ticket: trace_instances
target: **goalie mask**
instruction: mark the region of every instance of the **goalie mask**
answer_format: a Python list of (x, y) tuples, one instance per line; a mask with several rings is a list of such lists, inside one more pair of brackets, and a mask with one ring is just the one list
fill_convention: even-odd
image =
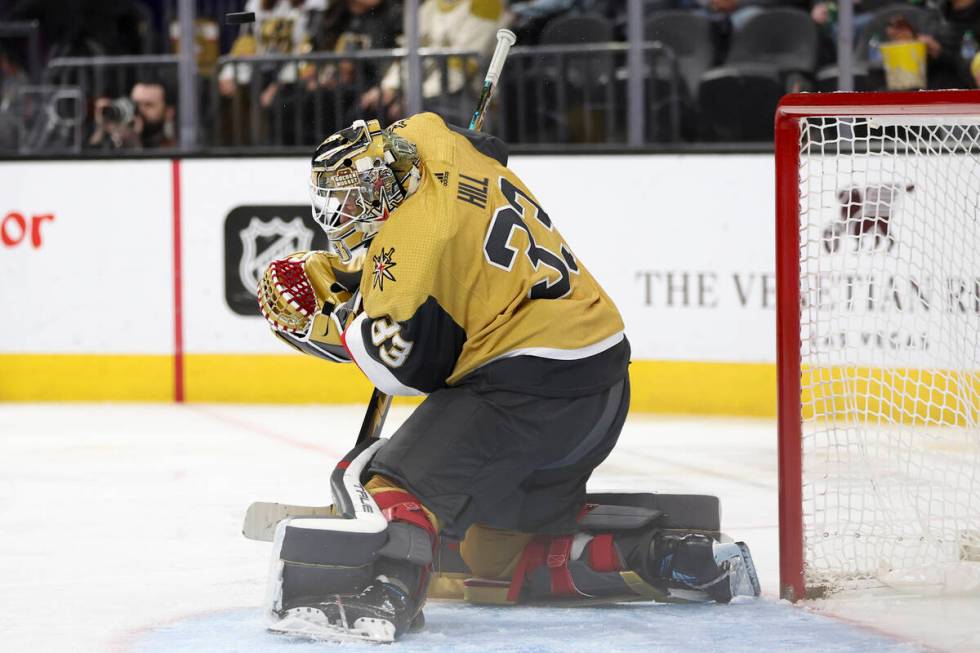
[(351, 262), (366, 250), (366, 245), (395, 208), (417, 189), (421, 175), (421, 164), (415, 145), (404, 138), (387, 130), (382, 130), (377, 120), (366, 121), (360, 120), (322, 141), (312, 158), (311, 193), (313, 216), (327, 234), (332, 249), (343, 262)]

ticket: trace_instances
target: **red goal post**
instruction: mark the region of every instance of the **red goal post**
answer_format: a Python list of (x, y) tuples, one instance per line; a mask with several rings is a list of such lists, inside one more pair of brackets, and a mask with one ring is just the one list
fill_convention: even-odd
[[(862, 342), (905, 337), (900, 327), (876, 328), (873, 322), (893, 308), (895, 324), (907, 324), (901, 301), (912, 297), (922, 315), (947, 317), (938, 297), (947, 298), (946, 285), (930, 297), (916, 276), (910, 280), (896, 273), (896, 258), (908, 254), (917, 266), (920, 258), (934, 256), (939, 261), (962, 256), (914, 244), (912, 218), (928, 224), (931, 207), (926, 194), (945, 178), (961, 180), (958, 185), (973, 184), (980, 113), (980, 91), (799, 94), (784, 96), (775, 115), (777, 327), (777, 385), (779, 448), (780, 595), (793, 601), (827, 590), (835, 567), (849, 567), (849, 555), (878, 563), (880, 573), (856, 568), (840, 572), (846, 580), (893, 574), (908, 562), (888, 562), (888, 556), (912, 538), (900, 530), (911, 520), (905, 514), (895, 516), (900, 525), (880, 523), (902, 490), (893, 488), (885, 499), (873, 496), (881, 484), (873, 477), (866, 488), (855, 478), (866, 466), (872, 476), (878, 467), (888, 468), (889, 478), (907, 462), (881, 460), (883, 434), (893, 425), (904, 432), (894, 442), (909, 443), (910, 450), (945, 426), (957, 430), (955, 447), (967, 447), (976, 461), (974, 430), (962, 436), (959, 431), (975, 427), (975, 372), (960, 371), (942, 387), (957, 385), (960, 405), (950, 408), (957, 415), (943, 422), (943, 411), (955, 402), (936, 399), (937, 378), (946, 361), (923, 362), (925, 343), (890, 359), (891, 351), (862, 353)], [(955, 483), (967, 506), (935, 509), (965, 522), (942, 527), (964, 533), (977, 526), (963, 510), (978, 512), (976, 475)], [(812, 477), (805, 477), (804, 412), (824, 429), (838, 429), (832, 434), (821, 433), (806, 447), (829, 449), (832, 453), (817, 453), (821, 467)], [(882, 291), (871, 287), (861, 302), (852, 301), (858, 276), (872, 280), (867, 284), (882, 286), (884, 278), (895, 289), (891, 307), (873, 306)], [(923, 528), (917, 532), (929, 559), (932, 550), (969, 546)], [(812, 522), (843, 511), (857, 523), (813, 526)], [(826, 329), (831, 308), (862, 313), (841, 317), (846, 324)], [(817, 342), (833, 350), (828, 365), (810, 359)], [(851, 538), (829, 553), (814, 548), (844, 537)], [(869, 549), (868, 540), (890, 540), (886, 551)], [(861, 450), (861, 462), (844, 461), (847, 450)], [(964, 172), (949, 172), (947, 161), (968, 164)], [(820, 367), (825, 375), (819, 382), (802, 377)], [(923, 485), (932, 492), (935, 474), (925, 471)], [(887, 397), (855, 396), (855, 387), (863, 393), (888, 391)], [(956, 203), (959, 191), (954, 186), (943, 190)], [(844, 399), (827, 396), (842, 389), (851, 396)], [(980, 275), (979, 268), (963, 271), (971, 279)], [(839, 471), (845, 480), (836, 485), (830, 477)], [(858, 367), (864, 376), (842, 379)], [(923, 277), (946, 280), (947, 276), (931, 272)], [(847, 265), (866, 271), (848, 276)], [(922, 327), (923, 338), (940, 326)], [(888, 456), (905, 447), (891, 443)], [(905, 371), (898, 394), (897, 370)], [(801, 267), (807, 286), (801, 293)], [(907, 370), (917, 368), (911, 382)], [(966, 210), (957, 203), (956, 215)], [(980, 249), (980, 241), (967, 246)]]

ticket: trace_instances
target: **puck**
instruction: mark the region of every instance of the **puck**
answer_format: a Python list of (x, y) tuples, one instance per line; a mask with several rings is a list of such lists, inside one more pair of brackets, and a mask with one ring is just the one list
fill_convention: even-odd
[(225, 14), (225, 24), (245, 24), (255, 22), (255, 12), (234, 12)]

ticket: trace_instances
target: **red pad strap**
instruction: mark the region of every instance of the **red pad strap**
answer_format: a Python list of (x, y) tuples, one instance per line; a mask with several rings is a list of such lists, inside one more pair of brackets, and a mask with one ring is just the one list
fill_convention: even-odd
[(551, 591), (554, 596), (576, 596), (580, 594), (575, 586), (568, 566), (573, 539), (573, 535), (552, 536), (548, 551), (547, 562), (551, 578)]
[(568, 566), (573, 539), (573, 535), (557, 536), (538, 535), (528, 543), (514, 571), (507, 597), (508, 602), (517, 602), (526, 579), (534, 570), (544, 566), (548, 567), (551, 583), (551, 591), (554, 596), (581, 596), (574, 583)]
[(589, 558), (589, 565), (592, 570), (599, 572), (613, 572), (622, 570), (618, 554), (615, 547), (612, 534), (601, 534), (593, 537), (587, 547)]
[(410, 493), (399, 490), (389, 490), (376, 493), (372, 497), (388, 521), (401, 521), (415, 525), (426, 531), (430, 536), (434, 546), (437, 539), (437, 534), (433, 525), (426, 514), (417, 498)]
[(550, 537), (540, 535), (535, 537), (526, 545), (521, 557), (513, 573), (510, 587), (507, 596), (507, 602), (517, 602), (526, 577), (535, 569), (543, 565), (546, 559), (547, 544)]

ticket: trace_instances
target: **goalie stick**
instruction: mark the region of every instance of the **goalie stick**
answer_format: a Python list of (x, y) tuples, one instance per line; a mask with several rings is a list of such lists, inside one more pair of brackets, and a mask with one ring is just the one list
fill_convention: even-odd
[[(343, 470), (370, 442), (379, 438), (392, 400), (391, 396), (375, 388), (372, 393), (353, 449), (337, 466), (331, 476), (330, 483), (335, 505), (319, 506), (299, 506), (269, 502), (253, 502), (247, 509), (242, 529), (243, 534), (246, 538), (263, 541), (272, 541), (277, 523), (289, 517), (324, 517), (338, 514), (349, 519), (354, 517), (353, 505), (350, 490), (344, 482)], [(494, 92), (510, 48), (516, 41), (516, 35), (506, 28), (497, 31), (497, 43), (486, 74), (480, 98), (468, 128), (477, 132), (482, 129), (486, 110)]]

